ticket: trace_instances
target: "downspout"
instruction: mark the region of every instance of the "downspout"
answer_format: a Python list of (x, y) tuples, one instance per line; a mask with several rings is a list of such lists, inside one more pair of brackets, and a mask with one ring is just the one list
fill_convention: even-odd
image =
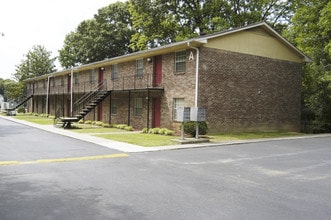
[(49, 108), (48, 110), (49, 106), (48, 108), (49, 102), (49, 95), (50, 85), (50, 81), (51, 75), (49, 75), (47, 79), (47, 88), (46, 103), (46, 115), (48, 115), (48, 114)]
[(70, 85), (71, 83), (70, 88), (70, 98), (71, 102), (70, 105), (71, 103), (70, 108), (70, 117), (73, 117), (73, 67), (71, 70), (71, 77), (70, 82), (71, 80)]
[[(195, 88), (195, 108), (199, 107), (198, 106), (198, 95), (199, 79), (199, 49), (195, 47), (191, 46), (190, 47), (190, 42), (187, 43), (189, 47), (195, 50), (196, 50), (196, 71)], [(199, 139), (199, 126), (197, 121), (196, 124), (196, 134), (195, 138), (198, 139)]]
[(198, 94), (199, 78), (199, 49), (195, 47), (191, 46), (190, 47), (190, 42), (187, 43), (189, 47), (195, 50), (196, 50), (196, 71), (195, 88), (195, 107), (198, 107)]

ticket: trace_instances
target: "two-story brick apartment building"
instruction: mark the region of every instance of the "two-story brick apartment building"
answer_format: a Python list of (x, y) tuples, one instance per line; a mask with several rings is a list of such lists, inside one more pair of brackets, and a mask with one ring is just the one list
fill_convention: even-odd
[[(80, 66), (74, 69), (61, 71), (27, 80), (28, 86), (28, 95), (33, 95), (28, 104), (28, 110), (32, 112), (44, 113), (60, 116), (74, 116), (81, 112), (85, 120), (96, 120), (114, 124), (127, 124), (139, 129), (146, 127), (166, 127), (171, 129), (178, 130), (180, 124), (176, 122), (176, 108), (181, 107), (207, 107), (207, 121), (211, 132), (259, 130), (281, 130), (298, 131), (300, 127), (300, 101), (302, 64), (311, 60), (292, 45), (265, 23), (259, 23), (253, 25), (221, 32), (134, 53)], [(84, 100), (90, 104), (88, 108), (84, 104)], [(91, 99), (103, 91), (97, 98)]]

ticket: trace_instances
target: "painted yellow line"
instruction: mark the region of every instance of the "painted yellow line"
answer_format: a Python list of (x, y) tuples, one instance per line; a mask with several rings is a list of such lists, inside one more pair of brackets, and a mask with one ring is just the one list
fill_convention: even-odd
[(80, 157), (66, 158), (48, 159), (44, 159), (32, 161), (0, 161), (0, 166), (16, 165), (33, 164), (49, 163), (64, 162), (82, 161), (87, 160), (95, 160), (113, 158), (127, 157), (130, 155), (126, 154), (110, 154), (108, 155), (102, 155), (92, 156)]
[(20, 163), (19, 161), (0, 161), (0, 166), (12, 165), (16, 165)]

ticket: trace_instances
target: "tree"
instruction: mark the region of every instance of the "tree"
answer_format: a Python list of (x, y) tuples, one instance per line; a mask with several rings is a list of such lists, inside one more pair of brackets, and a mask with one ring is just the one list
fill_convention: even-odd
[(24, 94), (25, 87), (24, 83), (18, 82), (11, 80), (10, 80), (5, 83), (5, 97), (10, 100), (20, 101), (21, 100), (25, 97), (25, 92)]
[(27, 79), (55, 72), (56, 70), (54, 62), (55, 62), (56, 58), (51, 58), (51, 52), (47, 51), (45, 47), (40, 45), (36, 45), (38, 46), (33, 46), (31, 50), (26, 54), (24, 59), (22, 60), (20, 64), (16, 66), (16, 72), (13, 74), (15, 79), (20, 82), (22, 82)]
[(331, 34), (331, 3), (327, 0), (308, 0), (306, 1), (300, 1), (297, 6), (298, 8), (292, 20), (292, 24), (284, 33), (290, 41), (291, 41), (301, 50), (311, 58), (313, 62), (305, 66), (302, 85), (303, 90), (302, 93), (303, 112), (302, 116), (304, 120), (312, 121), (316, 126), (312, 130), (319, 131), (331, 131), (331, 42), (330, 38)]
[(211, 33), (241, 26), (257, 22), (266, 21), (273, 27), (280, 31), (285, 28), (293, 13), (294, 7), (293, 0), (257, 0), (253, 1), (245, 0), (141, 0), (130, 0), (130, 12), (132, 16), (133, 26), (136, 32), (133, 36), (130, 46), (135, 49), (145, 49), (152, 46), (157, 46), (154, 39), (159, 39), (157, 43), (164, 44), (190, 38), (200, 34)]
[(82, 21), (78, 26), (76, 30), (68, 34), (65, 38), (63, 48), (59, 52), (59, 60), (63, 68), (68, 68), (82, 64), (86, 64), (97, 61), (126, 54), (132, 52), (128, 46), (130, 42), (131, 36), (133, 34), (131, 26), (131, 20), (128, 8), (128, 2), (117, 2), (98, 10), (98, 14), (95, 15), (93, 19)]
[(9, 99), (17, 100), (21, 100), (25, 95), (25, 80), (31, 78), (51, 73), (56, 71), (54, 61), (55, 63), (56, 58), (51, 58), (51, 52), (47, 51), (45, 47), (40, 45), (36, 45), (38, 46), (33, 46), (31, 50), (26, 54), (20, 64), (16, 66), (16, 72), (13, 74), (14, 78), (17, 82), (13, 81), (10, 82), (5, 85), (5, 93)]
[(0, 94), (4, 96), (5, 101), (10, 100), (20, 100), (23, 96), (21, 92), (25, 89), (21, 87), (25, 85), (23, 85), (23, 84), (10, 79), (5, 79), (5, 80), (0, 78)]
[(129, 3), (129, 9), (132, 19), (134, 34), (132, 35), (130, 47), (134, 50), (140, 50), (157, 47), (158, 46), (168, 44), (184, 38), (180, 34), (181, 27), (175, 15), (169, 11), (169, 7), (168, 3), (164, 3), (164, 5), (161, 1), (141, 0), (131, 0)]

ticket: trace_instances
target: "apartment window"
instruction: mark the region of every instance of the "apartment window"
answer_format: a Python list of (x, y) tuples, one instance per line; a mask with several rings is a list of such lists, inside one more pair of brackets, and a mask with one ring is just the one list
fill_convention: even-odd
[(184, 98), (174, 98), (173, 103), (173, 120), (177, 120), (177, 109), (180, 107), (184, 107)]
[(187, 71), (186, 70), (186, 52), (185, 50), (183, 51), (179, 51), (175, 53), (175, 73), (179, 73)]
[(115, 64), (111, 66), (111, 78), (112, 80), (116, 80), (118, 77), (118, 64)]
[(79, 73), (75, 73), (74, 76), (74, 82), (75, 84), (79, 84)]
[(143, 59), (138, 59), (140, 60), (136, 60), (136, 76), (143, 76)]
[(90, 69), (89, 79), (91, 84), (92, 83), (94, 82), (94, 77), (95, 73), (94, 75), (95, 72), (93, 68), (91, 71)]
[(142, 98), (135, 98), (134, 103), (134, 116), (141, 116), (142, 114)]
[(62, 76), (61, 79), (61, 86), (64, 86), (64, 76)]
[(117, 113), (117, 105), (116, 100), (112, 99), (111, 100), (111, 115), (116, 115)]

